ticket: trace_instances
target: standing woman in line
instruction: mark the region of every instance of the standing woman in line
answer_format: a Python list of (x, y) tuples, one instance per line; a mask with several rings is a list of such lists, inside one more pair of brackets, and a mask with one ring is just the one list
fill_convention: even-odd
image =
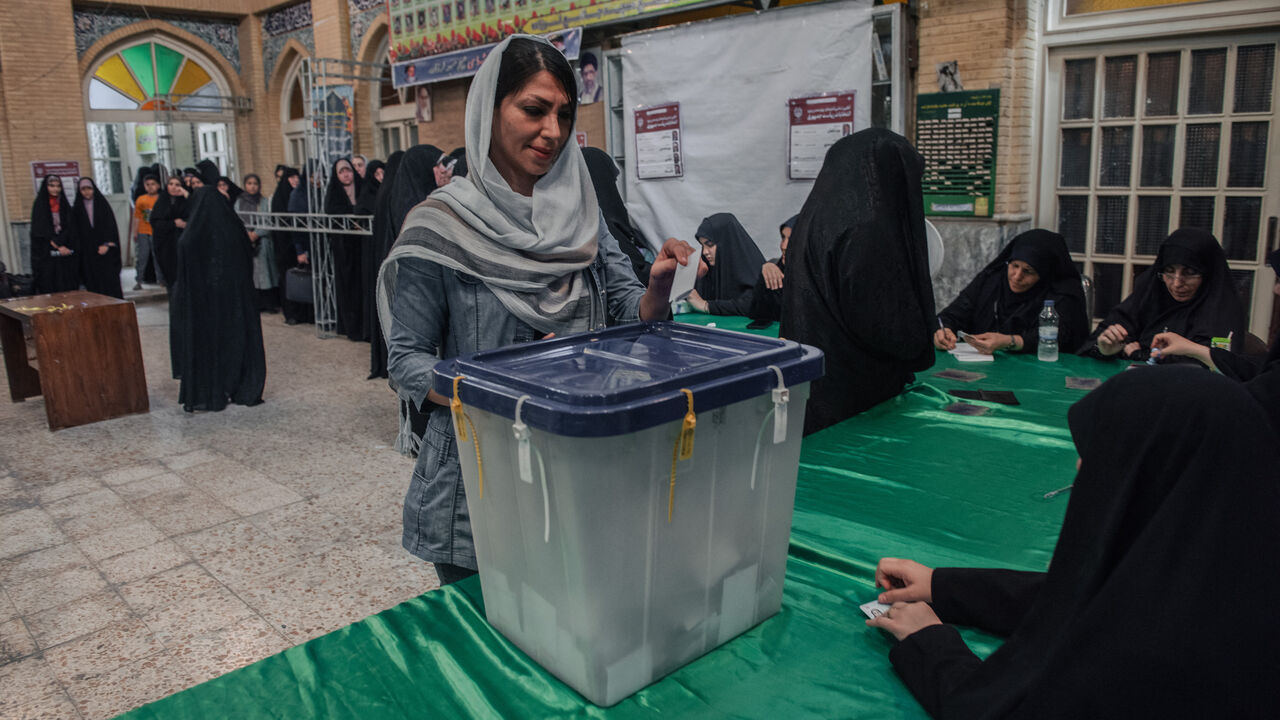
[(371, 344), (370, 357), (370, 371), (367, 379), (386, 378), (386, 347), (377, 316), (376, 292), (378, 271), (396, 237), (398, 228), (392, 228), (390, 221), (391, 194), (404, 151), (394, 151), (388, 158), (381, 183), (373, 203), (372, 235), (362, 246), (362, 297), (365, 310), (364, 320)]
[[(360, 267), (361, 257), (359, 245), (363, 240), (360, 236), (333, 233), (328, 236), (333, 257), (334, 289), (337, 305), (337, 333), (346, 335), (350, 340), (360, 340), (363, 326), (359, 293), (361, 272)], [(322, 210), (329, 215), (356, 215), (356, 207), (363, 183), (351, 161), (343, 157), (334, 163)]]
[[(385, 222), (381, 224), (375, 215), (375, 243), (379, 236), (378, 231), (386, 232), (385, 247), (381, 248), (379, 266), (389, 253), (409, 212), (443, 184), (447, 184), (451, 177), (445, 164), (447, 157), (438, 147), (422, 143), (406, 151), (396, 172), (388, 196)], [(399, 433), (396, 442), (396, 449), (406, 456), (418, 457), (431, 407), (421, 408), (392, 381), (390, 385), (398, 394)], [(387, 376), (387, 351), (384, 344), (381, 359), (382, 376)]]
[(609, 317), (622, 322), (666, 319), (671, 281), (678, 264), (698, 261), (687, 244), (669, 239), (655, 261), (647, 289), (640, 285), (601, 216), (585, 162), (576, 143), (570, 142), (577, 106), (576, 79), (565, 57), (545, 39), (517, 34), (498, 44), (485, 60), (469, 91), (465, 114), (466, 152), (473, 167), (466, 178), (456, 178), (411, 211), (379, 277), (379, 314), (388, 337), (390, 378), (420, 407), (431, 409), (427, 429), (405, 502), (403, 545), (414, 555), (434, 563), (443, 585), (475, 573), (477, 566), (448, 400), (431, 389), (434, 364), (466, 353), (604, 327)]
[(153, 255), (160, 271), (159, 275), (167, 288), (172, 288), (177, 266), (177, 239), (186, 226), (189, 192), (184, 185), (180, 176), (171, 176), (166, 180), (165, 187), (151, 210), (152, 242)]
[[(261, 229), (250, 229), (248, 235), (254, 253), (253, 266), (253, 282), (257, 298), (258, 310), (273, 313), (279, 311), (278, 292), (278, 276), (276, 272), (273, 241), (270, 231)], [(256, 174), (251, 173), (243, 177), (244, 191), (236, 200), (237, 213), (253, 212), (264, 213), (270, 212), (271, 199), (263, 196), (261, 192), (261, 178)]]
[(34, 293), (39, 294), (75, 290), (79, 288), (79, 260), (70, 203), (64, 195), (61, 177), (50, 175), (44, 178), (32, 205), (30, 235), (31, 261), (34, 277)]
[(92, 178), (82, 177), (78, 182), (78, 192), (73, 211), (81, 253), (81, 274), (84, 286), (88, 291), (123, 299), (123, 293), (120, 278), (122, 263), (119, 245), (119, 231), (114, 214), (107, 200), (100, 192)]

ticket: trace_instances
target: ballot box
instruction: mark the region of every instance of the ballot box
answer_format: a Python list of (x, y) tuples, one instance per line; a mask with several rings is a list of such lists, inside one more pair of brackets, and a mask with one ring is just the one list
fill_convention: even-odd
[(769, 618), (780, 609), (808, 385), (822, 374), (822, 352), (794, 342), (681, 324), (635, 324), (472, 354), (436, 365), (433, 388), (450, 400), (488, 621), (541, 665), (596, 704), (609, 706)]

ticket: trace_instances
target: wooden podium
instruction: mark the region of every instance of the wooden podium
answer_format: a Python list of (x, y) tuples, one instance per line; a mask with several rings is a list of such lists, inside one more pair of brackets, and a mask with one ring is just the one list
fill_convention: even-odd
[(135, 311), (133, 303), (85, 291), (75, 291), (11, 299), (0, 303), (0, 334), (12, 401), (44, 395), (48, 425), (52, 431), (150, 410)]

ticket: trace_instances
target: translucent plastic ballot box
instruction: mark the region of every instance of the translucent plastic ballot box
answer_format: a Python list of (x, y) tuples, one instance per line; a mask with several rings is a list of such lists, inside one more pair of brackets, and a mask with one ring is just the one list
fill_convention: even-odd
[(452, 400), (452, 411), (488, 622), (540, 664), (597, 705), (611, 705), (769, 618), (780, 609), (809, 382), (822, 375), (822, 352), (794, 342), (675, 323), (630, 325), (472, 354), (437, 364), (433, 388)]

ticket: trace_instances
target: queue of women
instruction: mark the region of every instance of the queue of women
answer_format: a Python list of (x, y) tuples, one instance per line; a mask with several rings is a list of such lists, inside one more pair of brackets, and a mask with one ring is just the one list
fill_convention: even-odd
[[(431, 389), (434, 364), (457, 355), (625, 322), (668, 318), (667, 298), (676, 267), (699, 262), (697, 291), (689, 300), (698, 311), (781, 320), (781, 336), (822, 348), (827, 372), (811, 391), (805, 432), (829, 426), (897, 394), (964, 330), (981, 352), (1028, 352), (1037, 346), (1037, 315), (1047, 298), (1058, 304), (1063, 345), (1102, 359), (1156, 359), (1174, 365), (1119, 374), (1071, 408), (1069, 422), (1081, 462), (1060, 538), (1047, 573), (929, 568), (908, 560), (884, 558), (875, 574), (890, 612), (868, 623), (898, 638), (890, 661), (927, 711), (938, 717), (1260, 716), (1278, 706), (1274, 679), (1280, 668), (1280, 624), (1244, 620), (1223, 607), (1280, 601), (1280, 576), (1244, 559), (1280, 540), (1272, 515), (1280, 507), (1275, 412), (1276, 348), (1265, 362), (1207, 346), (1217, 336), (1238, 348), (1246, 331), (1218, 241), (1202, 231), (1173, 232), (1133, 292), (1090, 335), (1080, 278), (1060, 234), (1035, 229), (1015, 237), (948, 307), (936, 313), (929, 274), (921, 186), (923, 160), (904, 137), (869, 129), (835, 143), (800, 213), (780, 224), (779, 256), (767, 261), (740, 223), (727, 212), (709, 215), (696, 230), (703, 257), (687, 243), (670, 238), (654, 254), (632, 226), (614, 185), (618, 169), (601, 154), (570, 142), (578, 102), (574, 77), (565, 57), (543, 39), (518, 35), (497, 45), (473, 80), (466, 104), (466, 152), (472, 172), (432, 191), (425, 169), (436, 151), (413, 148), (400, 159), (402, 176), (414, 161), (419, 193), (377, 197), (375, 236), (393, 243), (377, 277), (377, 310), (387, 347), (387, 372), (401, 399), (404, 436), (419, 452), (404, 506), (404, 547), (435, 566), (443, 584), (474, 574), (476, 562), (448, 401)], [(951, 624), (976, 626), (1009, 637), (1004, 646), (984, 662), (969, 651)], [(1219, 373), (1174, 361), (1196, 359)]]
[[(417, 456), (404, 505), (403, 546), (434, 566), (445, 585), (475, 573), (477, 566), (448, 400), (431, 389), (434, 364), (458, 355), (626, 322), (664, 320), (676, 267), (699, 263), (693, 309), (781, 323), (780, 336), (823, 349), (826, 375), (811, 388), (804, 432), (816, 432), (897, 395), (935, 361), (935, 352), (969, 341), (982, 353), (1035, 351), (1041, 307), (1052, 299), (1060, 316), (1059, 345), (1102, 360), (1154, 361), (1168, 365), (1115, 376), (1070, 409), (1069, 424), (1081, 460), (1060, 537), (1047, 573), (929, 568), (909, 560), (884, 558), (875, 573), (889, 612), (867, 623), (898, 638), (889, 660), (927, 711), (939, 717), (1257, 716), (1278, 706), (1274, 678), (1280, 670), (1280, 624), (1242, 621), (1223, 606), (1280, 601), (1280, 577), (1243, 559), (1277, 541), (1280, 413), (1280, 342), (1264, 357), (1244, 357), (1245, 314), (1232, 286), (1221, 246), (1209, 233), (1186, 228), (1172, 233), (1130, 294), (1091, 332), (1081, 280), (1062, 235), (1037, 228), (1014, 237), (947, 308), (936, 311), (930, 279), (921, 186), (924, 161), (905, 138), (884, 130), (864, 130), (834, 144), (800, 212), (779, 224), (778, 256), (768, 259), (732, 213), (712, 213), (694, 231), (702, 251), (670, 238), (656, 252), (634, 227), (616, 188), (617, 167), (606, 154), (570, 142), (578, 104), (575, 76), (563, 54), (540, 37), (514, 36), (495, 46), (471, 83), (465, 114), (465, 147), (448, 154), (423, 144), (381, 161), (342, 157), (327, 168), (276, 168), (277, 189), (268, 199), (254, 174), (239, 187), (207, 166), (144, 182), (152, 201), (147, 230), (159, 274), (171, 287), (171, 346), (183, 404), (190, 410), (260, 402), (266, 372), (258, 310), (282, 307), (287, 323), (307, 322), (309, 308), (286, 297), (284, 274), (310, 260), (305, 234), (248, 232), (236, 212), (306, 212), (309, 182), (328, 172), (323, 213), (373, 215), (372, 241), (332, 235), (339, 333), (371, 342), (370, 377), (388, 377), (400, 401), (400, 448)], [(82, 180), (75, 208), (67, 208), (56, 178), (47, 178), (33, 210), (33, 261), (42, 290), (103, 287), (119, 297), (119, 243), (109, 209), (89, 179)], [(985, 662), (971, 654), (951, 624), (979, 627), (1009, 639)]]

